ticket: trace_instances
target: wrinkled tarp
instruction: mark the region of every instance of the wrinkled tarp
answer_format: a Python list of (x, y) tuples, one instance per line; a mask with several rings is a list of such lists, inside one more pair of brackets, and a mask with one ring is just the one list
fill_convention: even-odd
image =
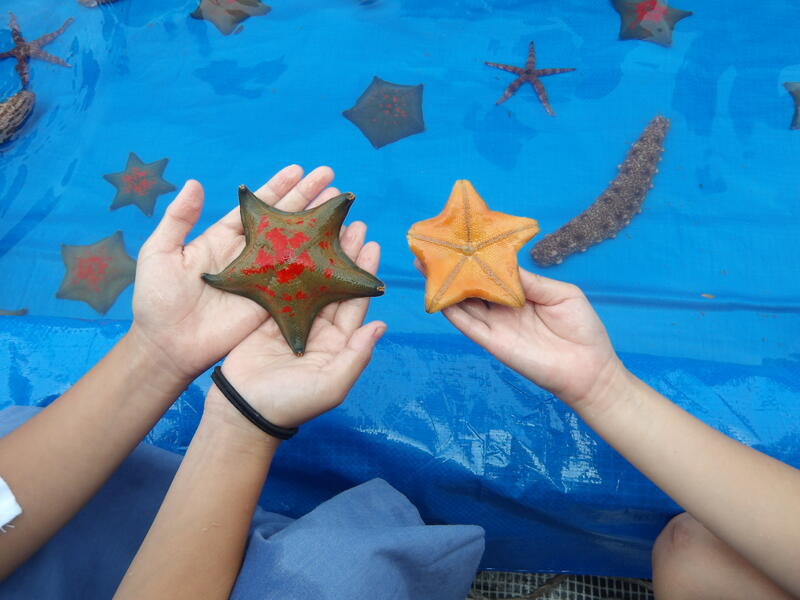
[[(343, 405), (303, 426), (295, 439), (281, 445), (260, 502), (265, 509), (297, 517), (339, 492), (376, 477), (383, 478), (413, 501), (428, 524), (479, 524), (487, 530), (483, 568), (519, 570), (561, 570), (639, 576), (648, 574), (651, 544), (665, 522), (680, 509), (583, 424), (573, 412), (556, 399), (498, 363), (471, 342), (457, 335), (439, 336), (388, 334), (375, 351), (374, 359)], [(800, 373), (795, 365), (775, 360), (759, 367), (639, 355), (623, 355), (624, 362), (634, 373), (692, 413), (732, 437), (800, 467), (800, 433), (797, 426)], [(127, 322), (3, 316), (0, 320), (0, 408), (9, 404), (48, 404), (91, 367), (129, 327)], [(184, 451), (198, 422), (209, 381), (207, 374), (191, 385), (148, 436), (146, 440), (166, 449)]]

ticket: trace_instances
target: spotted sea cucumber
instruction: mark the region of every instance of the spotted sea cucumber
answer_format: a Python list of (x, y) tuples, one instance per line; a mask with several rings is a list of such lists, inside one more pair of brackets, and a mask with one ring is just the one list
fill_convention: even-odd
[(22, 90), (0, 103), (0, 145), (10, 139), (24, 122), (32, 110), (34, 105), (35, 99), (34, 93), (26, 90)]
[(647, 126), (637, 141), (632, 145), (623, 163), (619, 165), (617, 176), (591, 206), (556, 231), (543, 237), (532, 249), (531, 256), (541, 267), (560, 264), (568, 255), (581, 251), (608, 238), (613, 238), (639, 212), (649, 190), (663, 151), (663, 142), (670, 123), (668, 119), (658, 115)]

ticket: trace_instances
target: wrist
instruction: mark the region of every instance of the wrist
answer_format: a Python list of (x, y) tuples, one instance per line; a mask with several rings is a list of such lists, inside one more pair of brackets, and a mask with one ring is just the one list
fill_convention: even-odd
[[(123, 337), (118, 344), (126, 355), (126, 362), (140, 377), (142, 384), (152, 387), (165, 394), (174, 395), (173, 401), (195, 378), (179, 369), (157, 344), (153, 343), (134, 321), (129, 330)], [(143, 372), (146, 376), (140, 376)]]
[(627, 401), (630, 396), (630, 391), (633, 386), (634, 377), (616, 355), (601, 369), (590, 390), (582, 396), (575, 398), (561, 398), (585, 420), (601, 415), (616, 406)]
[(269, 435), (254, 425), (230, 403), (214, 384), (212, 384), (206, 397), (202, 421), (206, 421), (210, 429), (217, 431), (219, 435), (232, 444), (240, 447), (245, 450), (253, 450), (261, 453), (266, 452), (274, 453), (281, 440)]

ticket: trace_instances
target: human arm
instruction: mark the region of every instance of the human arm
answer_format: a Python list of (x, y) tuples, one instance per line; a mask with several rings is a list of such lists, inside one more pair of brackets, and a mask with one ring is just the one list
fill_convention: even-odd
[[(200, 273), (213, 269), (239, 251), (240, 234), (227, 225), (239, 215), (230, 214), (184, 247), (185, 238), (199, 217), (203, 201), (203, 190), (197, 182), (188, 182), (139, 253), (133, 303), (134, 321), (129, 331), (96, 366), (49, 406), (14, 431), (0, 439), (0, 475), (7, 481), (23, 511), (0, 541), (0, 578), (8, 575), (62, 527), (91, 498), (192, 379), (248, 335), (266, 318), (266, 312), (243, 299), (209, 288), (200, 281)], [(332, 188), (325, 189), (332, 177), (331, 169), (319, 169), (302, 180), (300, 167), (287, 167), (257, 192), (267, 202), (307, 202), (309, 197), (327, 198), (338, 193)], [(211, 321), (221, 329), (212, 332)]]
[[(114, 598), (227, 599), (241, 566), (249, 525), (278, 442), (251, 424), (212, 386), (207, 396), (203, 418), (151, 528)], [(221, 370), (236, 389), (266, 420), (283, 427), (294, 427), (340, 404), (371, 356), (372, 349), (386, 328), (380, 321), (362, 325), (369, 299), (362, 298), (326, 306), (313, 323), (304, 356), (297, 358), (270, 319), (235, 348), (226, 359)], [(342, 248), (364, 269), (375, 274), (379, 260), (379, 246), (374, 243), (363, 244), (366, 228), (362, 223), (352, 223), (342, 235)]]
[(796, 542), (800, 537), (800, 471), (729, 438), (690, 415), (631, 374), (617, 358), (603, 326), (585, 296), (577, 287), (521, 271), (521, 278), (528, 301), (520, 310), (470, 300), (444, 310), (444, 314), (456, 327), (509, 366), (559, 397), (579, 414), (589, 426), (695, 518), (788, 592), (800, 596), (800, 551)]

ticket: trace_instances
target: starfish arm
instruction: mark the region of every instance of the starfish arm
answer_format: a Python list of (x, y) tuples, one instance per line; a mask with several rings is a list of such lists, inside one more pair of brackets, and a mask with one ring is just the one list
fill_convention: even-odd
[(16, 55), (13, 50), (12, 50), (4, 52), (0, 53), (0, 59), (8, 58), (11, 57), (15, 57)]
[(664, 21), (669, 24), (671, 29), (681, 20), (690, 16), (693, 14), (691, 11), (686, 11), (669, 7), (668, 7), (666, 12), (664, 16)]
[(19, 45), (25, 43), (25, 41), (21, 33), (16, 17), (13, 13), (8, 13), (10, 14), (9, 25), (11, 30), (12, 40), (14, 41), (15, 45)]
[(149, 164), (144, 167), (151, 171), (150, 172), (159, 177), (162, 177), (168, 163), (168, 158), (164, 158)]
[(526, 63), (526, 69), (531, 70), (535, 67), (536, 61), (535, 48), (534, 43), (532, 40), (529, 44), (529, 54)]
[(514, 94), (521, 86), (525, 82), (524, 78), (520, 77), (514, 81), (509, 85), (504, 93), (501, 97), (496, 103), (496, 106), (504, 102)]
[(152, 190), (156, 196), (174, 191), (177, 189), (174, 185), (165, 180), (162, 179), (153, 186)]
[(31, 47), (30, 56), (47, 62), (65, 67), (71, 67), (71, 65), (60, 58), (50, 54), (38, 48)]
[(19, 76), (23, 87), (27, 85), (29, 81), (29, 68), (27, 62), (18, 58), (18, 61), (15, 67), (15, 69)]
[(549, 69), (543, 69), (534, 71), (537, 77), (547, 76), (564, 73), (571, 72), (576, 70), (576, 68), (553, 68)]
[(538, 79), (534, 79), (530, 81), (530, 82), (536, 93), (540, 101), (549, 115), (554, 116), (555, 115), (550, 105), (544, 85)]
[(125, 171), (129, 171), (133, 167), (140, 169), (147, 167), (140, 158), (134, 152), (130, 152), (126, 163), (126, 167)]
[(54, 31), (48, 34), (44, 35), (30, 43), (30, 45), (39, 48), (50, 43), (57, 37), (64, 32), (69, 25), (75, 20), (70, 17), (64, 23), (61, 27)]
[(267, 213), (266, 205), (260, 200), (245, 186), (241, 185), (238, 190), (240, 207), (240, 214), (243, 226), (245, 237), (245, 243), (248, 248), (252, 241), (252, 232), (258, 231), (258, 224), (262, 215)]
[(485, 62), (486, 65), (492, 67), (496, 68), (513, 73), (517, 75), (523, 75), (524, 70), (520, 68), (515, 66), (498, 63), (489, 62)]

